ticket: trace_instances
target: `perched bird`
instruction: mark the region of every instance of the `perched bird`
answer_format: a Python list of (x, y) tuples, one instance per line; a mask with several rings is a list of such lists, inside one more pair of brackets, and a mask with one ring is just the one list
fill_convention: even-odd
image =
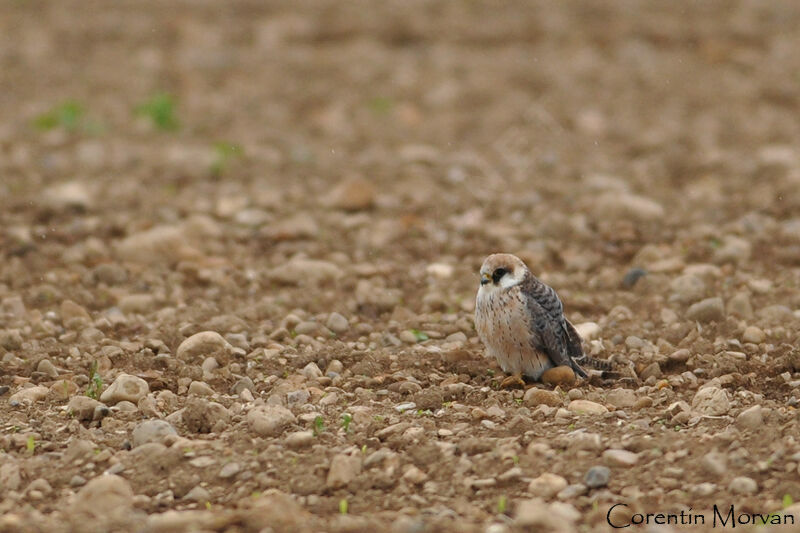
[(586, 378), (587, 374), (580, 365), (589, 364), (605, 368), (607, 363), (587, 357), (583, 351), (579, 334), (563, 314), (563, 306), (555, 290), (534, 276), (522, 260), (511, 254), (501, 253), (488, 256), (480, 268), (480, 285), (477, 295), (475, 313), (475, 325), (480, 338), (486, 347), (487, 355), (495, 357), (503, 371), (511, 375), (503, 381), (502, 386), (506, 387), (518, 383), (524, 384), (523, 376), (533, 380), (538, 380), (546, 370), (558, 366), (569, 366), (577, 375)]

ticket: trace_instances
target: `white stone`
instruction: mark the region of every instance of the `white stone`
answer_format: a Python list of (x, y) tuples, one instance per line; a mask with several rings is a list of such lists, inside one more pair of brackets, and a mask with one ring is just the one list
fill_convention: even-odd
[(302, 370), (302, 374), (307, 378), (311, 380), (319, 378), (324, 375), (315, 362), (309, 362)]
[(544, 473), (536, 478), (532, 479), (528, 486), (528, 492), (535, 496), (536, 496), (546, 499), (550, 499), (567, 487), (568, 483), (566, 479), (561, 476), (551, 473)]
[(603, 329), (595, 322), (585, 322), (578, 324), (574, 325), (576, 330), (582, 339), (588, 341), (593, 340), (599, 337)]
[(637, 397), (634, 391), (630, 389), (616, 388), (609, 391), (606, 395), (606, 402), (617, 408), (624, 408), (631, 407), (637, 402)]
[(638, 454), (622, 449), (610, 449), (603, 452), (602, 456), (606, 463), (612, 466), (633, 466), (638, 462), (639, 458)]
[(448, 264), (442, 263), (431, 263), (426, 268), (426, 273), (436, 278), (441, 279), (446, 279), (451, 278), (454, 270), (452, 266)]
[(581, 516), (575, 507), (569, 504), (559, 502), (548, 504), (537, 498), (526, 500), (519, 502), (517, 508), (515, 525), (530, 528), (539, 528), (549, 531), (572, 531), (576, 522)]
[(132, 445), (134, 448), (147, 443), (154, 442), (164, 443), (165, 438), (172, 435), (177, 435), (175, 428), (170, 424), (163, 420), (147, 420), (137, 425), (134, 429), (132, 435)]
[(246, 416), (247, 423), (251, 430), (261, 436), (270, 437), (274, 437), (280, 435), (289, 426), (294, 423), (296, 419), (292, 412), (284, 407), (276, 405), (256, 406), (248, 412)]
[(764, 332), (759, 328), (755, 326), (748, 326), (745, 330), (742, 336), (742, 340), (746, 342), (758, 344), (764, 342), (765, 338)]
[(362, 467), (361, 458), (343, 454), (339, 454), (332, 459), (326, 482), (328, 488), (337, 488), (344, 487), (357, 477), (361, 473)]
[(736, 494), (755, 494), (758, 490), (758, 485), (756, 481), (748, 477), (740, 476), (732, 480), (729, 485), (729, 489)]
[(73, 509), (77, 514), (102, 519), (108, 518), (108, 514), (122, 515), (133, 507), (133, 492), (127, 480), (115, 475), (100, 475), (90, 480), (76, 495), (73, 505)]
[(204, 331), (195, 334), (182, 341), (176, 352), (177, 358), (185, 361), (197, 359), (202, 356), (204, 358), (222, 352), (228, 354), (231, 352), (233, 347), (218, 333), (214, 331)]
[(603, 414), (608, 412), (608, 409), (603, 405), (587, 400), (578, 399), (570, 402), (567, 408), (570, 412), (581, 414)]
[(19, 403), (31, 403), (43, 400), (47, 395), (49, 391), (49, 387), (39, 386), (32, 386), (34, 387), (23, 388), (12, 395), (8, 400), (10, 404), (15, 405)]
[(692, 408), (702, 414), (713, 416), (717, 416), (727, 414), (730, 409), (730, 402), (727, 392), (720, 388), (713, 386), (709, 386), (701, 389), (696, 393), (692, 401)]
[(705, 323), (705, 322), (720, 321), (725, 318), (725, 310), (723, 300), (719, 297), (712, 297), (700, 301), (691, 305), (686, 312), (686, 318), (690, 320)]
[(112, 405), (124, 400), (130, 401), (136, 403), (149, 393), (149, 386), (145, 380), (141, 378), (127, 374), (120, 374), (108, 388), (101, 394), (100, 401), (107, 404)]
[(349, 328), (349, 322), (347, 318), (337, 312), (332, 312), (329, 316), (326, 322), (326, 327), (332, 331), (339, 334), (346, 332)]
[(741, 412), (736, 418), (736, 425), (742, 429), (757, 430), (763, 426), (763, 408), (759, 405), (754, 405), (749, 408)]

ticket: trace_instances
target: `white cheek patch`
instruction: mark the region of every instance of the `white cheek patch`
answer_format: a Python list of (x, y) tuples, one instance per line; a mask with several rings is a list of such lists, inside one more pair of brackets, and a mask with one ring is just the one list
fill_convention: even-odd
[(501, 278), (499, 285), (502, 289), (507, 289), (516, 285), (522, 281), (517, 279), (510, 274), (507, 274)]

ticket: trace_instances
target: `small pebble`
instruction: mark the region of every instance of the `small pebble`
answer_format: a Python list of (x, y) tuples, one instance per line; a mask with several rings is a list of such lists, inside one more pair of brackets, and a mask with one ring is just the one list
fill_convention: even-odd
[(345, 333), (349, 328), (349, 322), (346, 317), (336, 312), (332, 312), (329, 316), (326, 322), (326, 327), (335, 333), (340, 334)]
[(577, 399), (570, 402), (567, 408), (570, 412), (581, 414), (603, 414), (608, 412), (608, 409), (603, 405), (587, 400)]
[(406, 411), (415, 409), (416, 407), (416, 403), (412, 402), (404, 402), (406, 403), (401, 403), (396, 405), (394, 408), (396, 411), (401, 412), (401, 413)]
[(573, 384), (576, 378), (573, 369), (567, 366), (559, 366), (547, 370), (542, 374), (541, 381), (546, 384), (553, 386), (559, 386), (557, 385), (565, 386)]
[(603, 466), (592, 466), (586, 473), (584, 477), (584, 482), (587, 487), (592, 488), (597, 488), (606, 486), (608, 484), (610, 477), (610, 468)]
[(758, 485), (756, 481), (748, 477), (741, 476), (733, 479), (729, 485), (729, 490), (736, 494), (741, 494), (745, 495), (754, 494), (758, 491)]
[(240, 464), (236, 462), (231, 462), (224, 465), (218, 474), (220, 478), (225, 479), (230, 478), (236, 475), (240, 472), (241, 468)]

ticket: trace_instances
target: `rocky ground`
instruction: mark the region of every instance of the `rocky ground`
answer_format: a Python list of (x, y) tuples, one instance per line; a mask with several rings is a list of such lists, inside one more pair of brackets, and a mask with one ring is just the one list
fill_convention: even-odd
[[(705, 526), (672, 525), (671, 530), (712, 529), (713, 507), (780, 517), (800, 499), (800, 332), (800, 6), (787, 2), (727, 1), (662, 3), (354, 2), (58, 2), (3, 0), (0, 4), (0, 431), (0, 531), (437, 531), (610, 530), (607, 514), (619, 525), (636, 513), (702, 513)], [(472, 320), (479, 264), (492, 251), (515, 252), (563, 297), (568, 317), (582, 329), (587, 352), (613, 362), (621, 378), (500, 391), (501, 371), (483, 355)]]

